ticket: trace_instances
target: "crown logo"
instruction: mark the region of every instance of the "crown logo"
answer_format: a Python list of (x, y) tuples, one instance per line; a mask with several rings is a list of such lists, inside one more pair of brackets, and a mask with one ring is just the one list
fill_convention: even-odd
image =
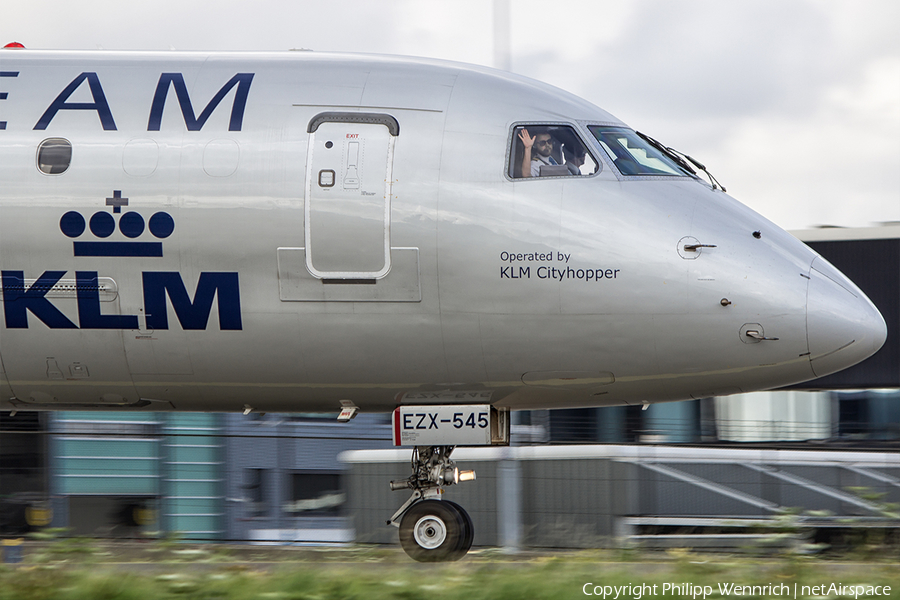
[[(171, 235), (175, 226), (174, 219), (166, 212), (161, 211), (153, 214), (146, 225), (142, 215), (134, 211), (122, 212), (122, 206), (128, 206), (129, 199), (122, 196), (122, 190), (115, 190), (112, 197), (106, 199), (106, 205), (113, 207), (113, 214), (98, 210), (89, 219), (89, 231), (97, 238), (109, 238), (118, 228), (119, 232), (131, 241), (101, 241), (95, 240), (87, 241), (73, 240), (74, 256), (79, 257), (163, 257), (162, 241), (137, 241), (147, 228), (156, 239), (164, 239)], [(61, 217), (59, 225), (63, 234), (72, 239), (81, 237), (88, 226), (83, 215), (76, 211), (68, 211)], [(114, 214), (121, 214), (117, 223)]]

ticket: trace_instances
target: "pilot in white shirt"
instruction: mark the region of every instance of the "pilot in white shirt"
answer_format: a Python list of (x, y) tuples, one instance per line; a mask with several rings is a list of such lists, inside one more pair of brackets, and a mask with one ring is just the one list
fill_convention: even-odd
[[(543, 156), (540, 151), (533, 153), (531, 163), (531, 176), (534, 177), (540, 176), (540, 168), (545, 165), (557, 165), (559, 164), (551, 155)], [(552, 148), (552, 138), (547, 146), (548, 151)], [(537, 147), (537, 141), (535, 145)]]
[(553, 149), (554, 141), (549, 132), (542, 131), (533, 136), (530, 136), (527, 129), (522, 129), (519, 133), (519, 138), (522, 142), (524, 147), (524, 152), (522, 164), (522, 177), (536, 177), (540, 176), (540, 167), (547, 165), (557, 165), (559, 164), (551, 155)]

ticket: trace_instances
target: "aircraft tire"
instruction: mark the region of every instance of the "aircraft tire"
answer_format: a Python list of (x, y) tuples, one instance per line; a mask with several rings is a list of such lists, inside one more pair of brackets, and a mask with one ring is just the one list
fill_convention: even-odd
[(465, 523), (465, 531), (461, 541), (462, 542), (458, 550), (450, 560), (458, 560), (465, 556), (471, 548), (474, 537), (474, 526), (471, 518), (465, 509), (456, 503), (451, 501), (443, 501), (446, 503), (453, 506), (461, 515)]
[(457, 560), (463, 555), (460, 551), (466, 542), (467, 520), (454, 503), (436, 500), (425, 500), (411, 506), (401, 519), (399, 536), (401, 545), (406, 553), (413, 559), (420, 562), (436, 562)]

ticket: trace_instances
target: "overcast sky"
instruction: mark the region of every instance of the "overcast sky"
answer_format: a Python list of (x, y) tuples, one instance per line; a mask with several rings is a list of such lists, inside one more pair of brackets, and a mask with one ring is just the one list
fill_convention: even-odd
[[(821, 225), (864, 226), (900, 219), (900, 3), (896, 0), (574, 0), (555, 3), (533, 0), (511, 0), (511, 70), (551, 83), (588, 99), (638, 129), (704, 162), (735, 197), (789, 230)], [(415, 55), (493, 66), (493, 10), (489, 0), (340, 0), (235, 0), (197, 1), (47, 0), (5, 3), (0, 28), (0, 45), (16, 40), (33, 49), (286, 50), (291, 48)]]

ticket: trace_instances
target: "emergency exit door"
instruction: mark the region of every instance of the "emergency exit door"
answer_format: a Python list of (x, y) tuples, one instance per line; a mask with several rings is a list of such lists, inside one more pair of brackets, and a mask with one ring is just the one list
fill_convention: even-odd
[(391, 269), (390, 242), (391, 191), (394, 142), (400, 131), (396, 119), (388, 115), (367, 113), (322, 113), (310, 121), (306, 178), (305, 225), (306, 266), (311, 274), (322, 279), (349, 279), (372, 280), (384, 277)]

